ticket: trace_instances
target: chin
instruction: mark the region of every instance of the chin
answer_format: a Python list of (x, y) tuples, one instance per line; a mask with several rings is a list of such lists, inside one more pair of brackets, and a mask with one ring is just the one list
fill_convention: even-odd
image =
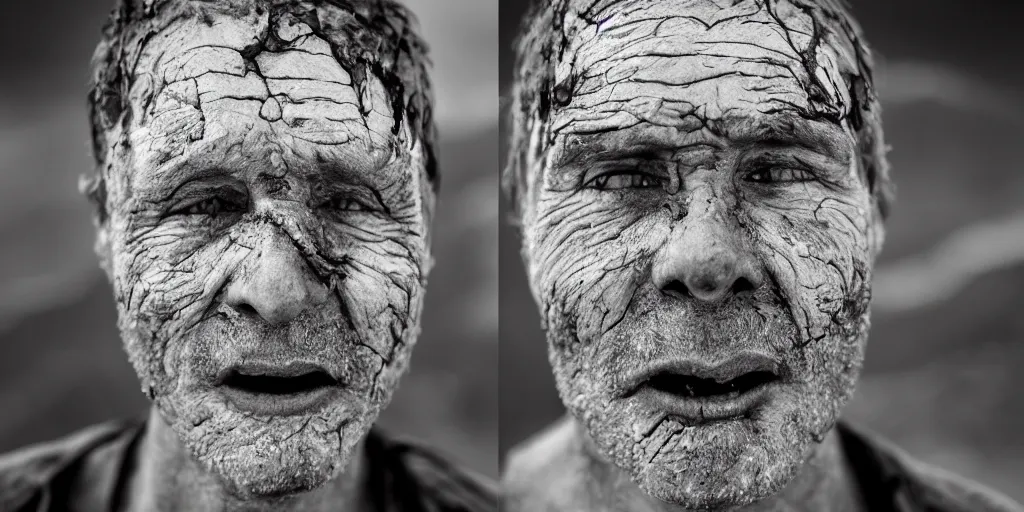
[(647, 463), (634, 468), (632, 479), (646, 494), (665, 502), (690, 510), (729, 510), (765, 499), (780, 492), (793, 478), (803, 462), (803, 452), (792, 445), (780, 446), (780, 440), (749, 434), (749, 425), (737, 425), (750, 420), (742, 420), (687, 428), (690, 433), (680, 434), (685, 439), (679, 443), (688, 447), (667, 450)]
[[(705, 510), (730, 509), (750, 504), (778, 494), (793, 480), (833, 424), (832, 420), (806, 415), (812, 404), (780, 400), (750, 417), (686, 426), (671, 418), (666, 418), (655, 430), (645, 444), (633, 446), (634, 453), (647, 455), (634, 458), (629, 473), (635, 483), (647, 494), (660, 500), (690, 509)], [(651, 457), (652, 443), (660, 445)]]
[(263, 500), (288, 497), (314, 490), (323, 486), (338, 475), (345, 462), (335, 458), (310, 456), (290, 457), (289, 463), (284, 463), (265, 456), (255, 455), (250, 451), (244, 451), (214, 463), (212, 468), (228, 493), (242, 500)]
[[(357, 447), (377, 417), (373, 408), (342, 401), (326, 405), (323, 409), (309, 414), (286, 416), (256, 416), (235, 411), (216, 396), (206, 396), (195, 400), (157, 400), (158, 408), (198, 465), (217, 479), (230, 494), (242, 500), (263, 500), (284, 497), (313, 490), (323, 486), (340, 475), (358, 453)], [(187, 410), (191, 413), (184, 416), (168, 413), (170, 402), (178, 402), (172, 410)], [(187, 409), (180, 408), (185, 403), (199, 404)]]

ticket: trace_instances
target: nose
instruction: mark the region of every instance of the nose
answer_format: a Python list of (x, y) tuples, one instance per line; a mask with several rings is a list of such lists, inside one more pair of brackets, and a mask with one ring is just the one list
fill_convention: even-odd
[(683, 223), (675, 227), (668, 241), (657, 256), (652, 271), (655, 284), (664, 294), (677, 298), (693, 298), (708, 302), (719, 302), (729, 297), (749, 294), (763, 286), (765, 279), (763, 272), (756, 258), (746, 246), (737, 226), (733, 229), (718, 214), (684, 218)]
[(329, 299), (329, 289), (316, 278), (308, 264), (301, 258), (297, 250), (282, 234), (265, 241), (256, 252), (249, 257), (250, 261), (243, 264), (231, 279), (225, 291), (224, 303), (245, 315), (257, 316), (270, 325), (282, 325), (290, 322), (309, 309), (324, 305)]

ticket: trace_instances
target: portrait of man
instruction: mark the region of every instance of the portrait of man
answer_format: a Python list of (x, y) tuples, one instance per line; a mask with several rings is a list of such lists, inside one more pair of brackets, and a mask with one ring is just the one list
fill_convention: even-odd
[(497, 508), (493, 484), (424, 447), (394, 440), (373, 426), (405, 370), (417, 340), (427, 277), (431, 268), (431, 226), (440, 177), (426, 47), (410, 11), (390, 0), (123, 0), (113, 12), (94, 57), (89, 107), (96, 169), (81, 184), (95, 210), (96, 252), (113, 289), (123, 347), (152, 406), (145, 421), (104, 424), (0, 458), (0, 511), (85, 510), (168, 511), (247, 510), (485, 511)]
[(874, 265), (885, 240), (886, 220), (893, 198), (871, 51), (847, 5), (839, 0), (658, 1), (654, 0), (557, 0), (537, 3), (527, 17), (515, 49), (510, 112), (510, 147), (504, 180), (518, 220), (529, 289), (540, 313), (556, 387), (568, 414), (510, 451), (503, 475), (502, 504), (509, 511), (799, 510), (804, 511), (1020, 511), (1022, 507), (999, 493), (916, 460), (888, 442), (839, 419), (859, 380), (868, 335)]

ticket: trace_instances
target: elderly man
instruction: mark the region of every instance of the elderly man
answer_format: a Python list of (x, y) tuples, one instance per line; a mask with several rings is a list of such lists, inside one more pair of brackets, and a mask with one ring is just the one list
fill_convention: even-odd
[(836, 421), (858, 378), (867, 338), (872, 267), (882, 245), (890, 187), (870, 54), (854, 21), (839, 0), (554, 0), (533, 11), (518, 47), (512, 115), (512, 145), (506, 179), (521, 217), (524, 256), (532, 292), (541, 311), (558, 391), (570, 415), (512, 453), (505, 478), (503, 500), (508, 511), (790, 510), (795, 511), (1021, 511), (1009, 499), (916, 462), (903, 452)]
[(97, 210), (99, 258), (113, 286), (124, 347), (153, 406), (145, 423), (106, 425), (0, 459), (0, 510), (97, 510), (164, 511), (251, 510), (484, 511), (498, 508), (492, 487), (422, 448), (389, 440), (372, 426), (390, 399), (415, 344), (430, 260), (430, 228), (438, 177), (426, 55), (408, 11), (389, 0), (127, 0), (115, 10), (95, 57), (90, 107), (98, 174), (84, 185)]

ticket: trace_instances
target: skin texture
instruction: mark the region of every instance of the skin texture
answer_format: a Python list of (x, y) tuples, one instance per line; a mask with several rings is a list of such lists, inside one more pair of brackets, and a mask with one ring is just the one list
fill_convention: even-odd
[[(99, 228), (97, 250), (113, 285), (124, 346), (155, 411), (145, 444), (150, 463), (133, 484), (139, 509), (316, 509), (329, 501), (357, 503), (354, 487), (361, 441), (393, 393), (418, 335), (423, 294), (430, 265), (429, 228), (437, 181), (424, 50), (406, 11), (391, 2), (289, 2), (236, 0), (127, 3), (116, 10), (96, 55), (94, 88), (90, 100), (99, 173), (83, 187), (96, 204)], [(213, 387), (220, 371), (239, 363), (281, 364), (300, 360), (322, 366), (342, 385), (342, 391), (316, 412), (287, 416), (239, 411)]]
[[(589, 480), (613, 485), (624, 474), (646, 500), (689, 509), (728, 510), (759, 503), (765, 510), (790, 510), (774, 499), (810, 459), (835, 462), (808, 465), (833, 475), (801, 474), (799, 485), (825, 496), (836, 488), (813, 482), (846, 480), (838, 457), (817, 456), (859, 376), (868, 331), (871, 269), (882, 243), (889, 190), (877, 101), (872, 90), (869, 54), (848, 14), (836, 2), (735, 1), (569, 0), (539, 8), (520, 43), (513, 121), (513, 149), (505, 181), (518, 203), (530, 283), (547, 331), (550, 358), (560, 396), (579, 427), (580, 447), (605, 471), (580, 463)], [(762, 354), (777, 362), (782, 382), (768, 400), (743, 418), (694, 425), (630, 394), (645, 372), (660, 362), (688, 359), (714, 364), (740, 352)], [(797, 497), (797, 509), (822, 510), (812, 498)], [(593, 498), (597, 486), (580, 485), (580, 500)]]

